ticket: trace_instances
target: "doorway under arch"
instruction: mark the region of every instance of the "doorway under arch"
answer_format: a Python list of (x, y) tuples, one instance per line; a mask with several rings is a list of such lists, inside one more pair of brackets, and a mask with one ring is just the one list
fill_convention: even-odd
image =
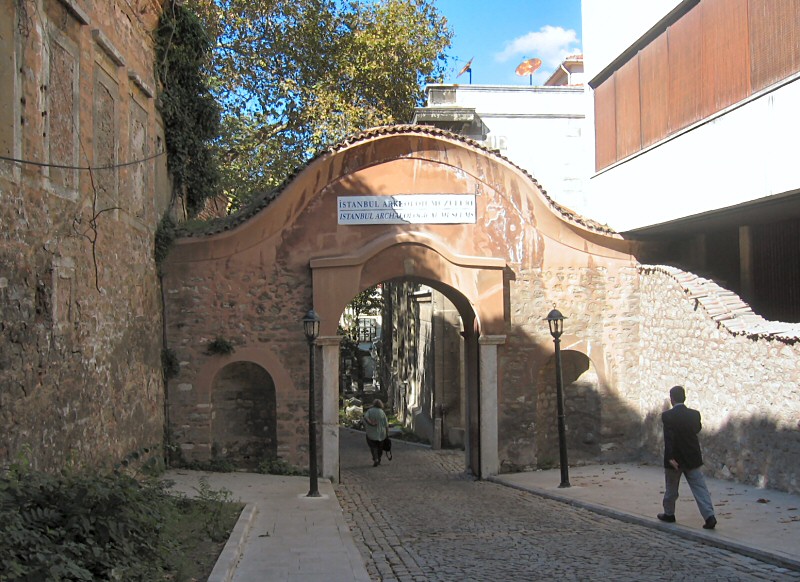
[[(372, 129), (316, 157), (277, 193), (264, 193), (239, 213), (176, 240), (162, 268), (166, 343), (181, 363), (179, 374), (168, 382), (169, 423), (175, 439), (188, 459), (207, 460), (212, 449), (208, 399), (216, 372), (232, 359), (257, 362), (272, 373), (277, 394), (278, 451), (282, 458), (299, 467), (308, 464), (308, 385), (315, 385), (322, 414), (320, 451), (323, 478), (338, 478), (338, 318), (350, 298), (381, 281), (403, 278), (433, 281), (459, 292), (453, 296), (462, 313), (473, 313), (472, 326), (464, 325), (473, 354), (476, 407), (470, 418), (476, 428), (478, 457), (469, 461), (480, 478), (498, 473), (501, 454), (505, 467), (526, 464), (510, 443), (528, 440), (532, 417), (526, 423), (510, 422), (505, 410), (520, 407), (533, 414), (528, 395), (533, 374), (514, 364), (522, 359), (538, 365), (551, 350), (551, 340), (538, 318), (557, 303), (563, 312), (577, 311), (586, 299), (575, 294), (573, 281), (591, 273), (595, 310), (584, 318), (625, 307), (625, 297), (604, 295), (608, 283), (635, 276), (629, 245), (604, 226), (574, 215), (551, 200), (532, 178), (506, 160), (463, 138), (422, 127), (393, 127)], [(349, 204), (392, 205), (396, 203), (422, 209), (410, 218), (384, 224), (366, 218), (357, 224), (343, 219), (339, 210)], [(316, 375), (309, 378), (307, 344), (300, 319), (313, 307), (321, 318)], [(229, 341), (237, 350), (232, 356), (209, 353), (206, 347), (214, 336)], [(594, 324), (585, 339), (594, 352), (609, 342)], [(441, 208), (456, 201), (475, 210), (460, 214), (455, 222), (437, 220), (454, 214)], [(593, 359), (601, 367), (615, 359)]]
[(423, 235), (406, 233), (380, 237), (370, 245), (351, 255), (311, 260), (314, 306), (321, 320), (321, 335), (317, 342), (322, 348), (323, 429), (322, 433), (323, 475), (338, 475), (339, 456), (338, 439), (339, 337), (335, 332), (340, 315), (353, 296), (383, 281), (406, 280), (423, 283), (445, 294), (459, 312), (463, 324), (466, 409), (466, 466), (478, 477), (496, 474), (498, 469), (497, 442), (497, 349), (505, 341), (504, 260), (454, 255), (437, 241)]
[(480, 471), (480, 439), (479, 416), (476, 315), (469, 302), (459, 291), (439, 282), (420, 278), (403, 277), (381, 282), (375, 289), (382, 297), (379, 349), (374, 350), (377, 358), (375, 381), (370, 382), (367, 390), (352, 380), (343, 383), (341, 393), (344, 399), (355, 397), (367, 405), (374, 398), (380, 398), (402, 426), (436, 448), (460, 448), (464, 450), (465, 469), (476, 474)]

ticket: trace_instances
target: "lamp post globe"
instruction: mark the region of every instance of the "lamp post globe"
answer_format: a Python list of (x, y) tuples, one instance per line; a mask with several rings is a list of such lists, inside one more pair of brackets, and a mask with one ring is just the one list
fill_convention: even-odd
[(558, 338), (562, 335), (563, 331), (563, 327), (564, 317), (559, 310), (555, 309), (551, 310), (546, 319), (548, 321), (550, 332), (554, 339)]
[(319, 336), (320, 320), (314, 309), (311, 309), (302, 320), (304, 332), (306, 338), (308, 342), (312, 342)]

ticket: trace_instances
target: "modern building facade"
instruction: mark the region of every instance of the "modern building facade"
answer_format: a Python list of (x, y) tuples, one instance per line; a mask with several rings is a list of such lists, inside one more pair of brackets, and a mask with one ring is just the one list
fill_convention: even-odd
[(766, 319), (800, 322), (800, 174), (797, 170), (795, 144), (800, 128), (800, 3), (790, 0), (665, 0), (652, 2), (583, 0), (583, 22), (587, 75), (593, 95), (593, 127), (594, 173), (588, 182), (587, 203), (581, 210), (630, 237), (648, 242), (640, 259), (672, 264), (704, 274), (737, 293)]

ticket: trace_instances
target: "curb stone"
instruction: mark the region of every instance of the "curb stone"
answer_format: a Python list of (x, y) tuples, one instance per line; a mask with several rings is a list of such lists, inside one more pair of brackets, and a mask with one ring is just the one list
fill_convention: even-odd
[(242, 511), (234, 527), (228, 540), (222, 550), (211, 573), (208, 578), (208, 582), (231, 582), (237, 566), (242, 555), (244, 545), (250, 531), (254, 522), (255, 517), (258, 512), (257, 506), (252, 503), (247, 503)]

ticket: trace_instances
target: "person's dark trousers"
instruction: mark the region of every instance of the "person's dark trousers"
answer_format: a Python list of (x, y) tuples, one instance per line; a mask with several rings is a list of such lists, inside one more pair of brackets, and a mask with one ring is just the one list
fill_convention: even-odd
[(371, 453), (374, 464), (380, 464), (381, 459), (383, 451), (381, 441), (377, 441), (370, 439), (368, 436), (366, 439)]
[(689, 485), (703, 519), (707, 521), (709, 518), (714, 516), (714, 509), (708, 489), (701, 469), (698, 467), (690, 470), (676, 470), (671, 468), (665, 469), (665, 491), (662, 504), (666, 515), (670, 516), (674, 516), (681, 475), (684, 475)]

